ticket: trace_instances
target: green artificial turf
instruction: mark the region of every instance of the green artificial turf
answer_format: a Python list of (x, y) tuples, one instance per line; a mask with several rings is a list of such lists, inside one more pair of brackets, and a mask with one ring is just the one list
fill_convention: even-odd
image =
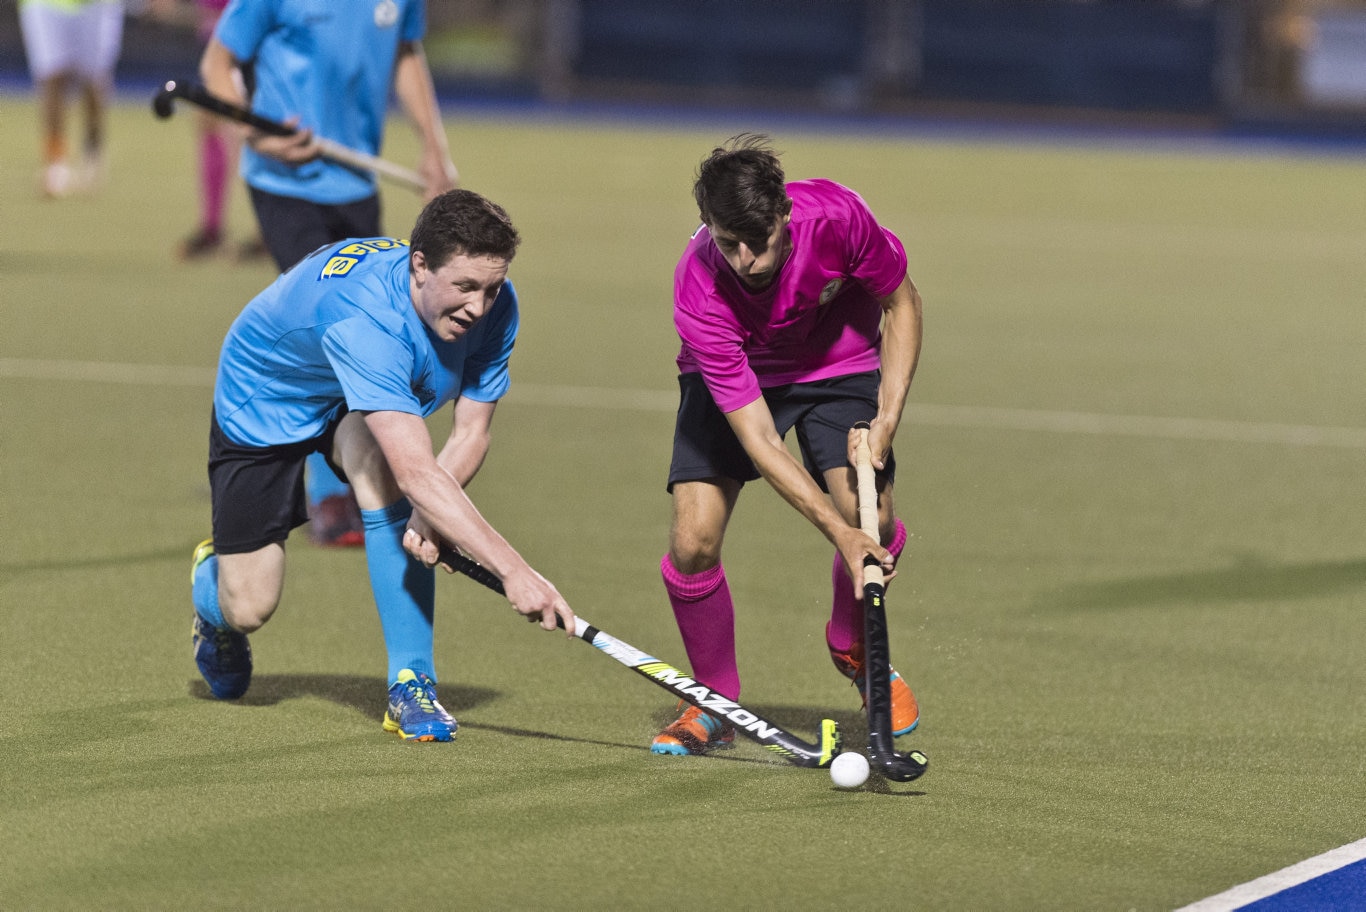
[[(854, 185), (905, 243), (926, 303), (925, 354), (898, 442), (897, 502), (913, 537), (889, 598), (893, 660), (920, 695), (924, 722), (908, 742), (932, 758), (921, 781), (837, 792), (824, 772), (793, 769), (747, 741), (715, 758), (655, 758), (646, 745), (673, 709), (666, 694), (590, 648), (521, 623), (503, 601), (459, 576), (438, 583), (437, 655), (443, 701), (463, 722), (456, 744), (411, 746), (381, 734), (385, 660), (361, 554), (317, 550), (295, 535), (282, 609), (254, 641), (256, 681), (239, 704), (210, 701), (189, 655), (188, 557), (210, 523), (204, 464), (212, 366), (227, 324), (272, 274), (264, 264), (177, 263), (171, 251), (194, 222), (192, 118), (159, 122), (134, 98), (114, 112), (109, 184), (96, 198), (38, 200), (30, 99), (0, 98), (0, 543), (0, 907), (7, 909), (670, 908), (1167, 910), (1365, 836), (1366, 536), (1363, 532), (1366, 164), (1362, 160), (1253, 151), (864, 136), (735, 119), (674, 127), (450, 115), (447, 129), (465, 184), (505, 204), (526, 238), (512, 272), (524, 305), (512, 392), (498, 410), (492, 454), (470, 493), (485, 514), (595, 625), (676, 665), (686, 662), (656, 570), (666, 543), (675, 343), (669, 312), (672, 266), (697, 221), (689, 190), (697, 160), (739, 129), (773, 129), (791, 177), (826, 176)], [(856, 747), (866, 738), (857, 695), (824, 656), (831, 547), (762, 484), (744, 494), (726, 546), (747, 702), (810, 737), (829, 715)], [(419, 200), (387, 188), (387, 230), (406, 234)], [(410, 130), (395, 124), (386, 154), (406, 164), (416, 153)], [(231, 212), (235, 239), (251, 232), (241, 191)]]

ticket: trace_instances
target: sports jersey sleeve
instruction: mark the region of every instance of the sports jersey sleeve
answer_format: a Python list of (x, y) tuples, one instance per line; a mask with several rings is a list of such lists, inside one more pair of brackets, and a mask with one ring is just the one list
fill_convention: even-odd
[(423, 415), (423, 408), (412, 388), (412, 377), (415, 359), (411, 346), (367, 316), (356, 316), (334, 323), (323, 336), (322, 346), (342, 388), (348, 409), (352, 411), (395, 411)]
[(425, 3), (415, 3), (407, 7), (401, 26), (400, 39), (406, 42), (413, 42), (420, 41), (424, 36), (426, 31), (425, 14)]
[(491, 402), (500, 399), (510, 387), (509, 364), (519, 326), (519, 304), (513, 285), (509, 281), (503, 287), (490, 312), (476, 325), (477, 335), (476, 343), (468, 353), (464, 365), (460, 395), (476, 401)]
[(760, 385), (744, 350), (746, 333), (729, 309), (719, 305), (706, 275), (699, 276), (698, 271), (703, 269), (692, 256), (685, 256), (676, 273), (674, 320), (676, 330), (683, 344), (679, 365), (695, 364), (719, 408), (724, 412), (735, 411), (761, 396)]
[(864, 200), (856, 192), (848, 191), (850, 203), (847, 223), (843, 225), (849, 258), (848, 273), (875, 297), (880, 298), (893, 292), (907, 275), (907, 257), (900, 241), (894, 234), (880, 226)]
[(261, 42), (270, 29), (276, 17), (277, 0), (248, 0), (244, 2), (229, 3), (215, 29), (215, 37), (240, 61), (250, 61), (255, 57)]

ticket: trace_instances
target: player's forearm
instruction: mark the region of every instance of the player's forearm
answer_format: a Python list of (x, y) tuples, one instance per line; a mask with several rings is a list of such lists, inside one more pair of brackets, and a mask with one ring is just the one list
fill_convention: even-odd
[(200, 63), (200, 76), (205, 88), (213, 95), (238, 106), (245, 106), (247, 101), (235, 73), (239, 66), (229, 49), (215, 38), (211, 38), (204, 51)]
[(512, 546), (485, 519), (462, 488), (448, 472), (433, 463), (428, 471), (397, 478), (401, 490), (413, 506), (441, 537), (447, 543), (456, 547), (502, 578), (528, 569), (525, 562)]
[(421, 44), (416, 42), (401, 47), (394, 77), (395, 93), (403, 109), (412, 122), (422, 144), (423, 167), (433, 169), (453, 181), (454, 176), (448, 144), (428, 65)]
[[(501, 577), (529, 569), (509, 543), (485, 520), (452, 474), (438, 464), (432, 453), (430, 436), (422, 418), (414, 414), (388, 411), (366, 413), (366, 425), (380, 447), (381, 454), (400, 493), (407, 498), (416, 512), (445, 542), (462, 550)], [(372, 466), (361, 464), (356, 473), (358, 500), (371, 476), (380, 477)], [(376, 482), (368, 496), (384, 498), (386, 485)], [(475, 414), (487, 416), (488, 412), (474, 408)]]
[(881, 375), (877, 419), (891, 433), (899, 424), (920, 355), (923, 328), (922, 301), (916, 288), (909, 278), (884, 302), (885, 313), (880, 354)]
[(452, 436), (437, 456), (437, 463), (463, 488), (469, 485), (482, 465), (488, 451), (490, 439), (487, 433)]
[(805, 469), (779, 441), (778, 447), (765, 446), (750, 455), (760, 473), (779, 495), (817, 528), (833, 544), (837, 544), (837, 534), (849, 525), (833, 506)]
[(766, 404), (761, 398), (728, 414), (727, 418), (746, 452), (760, 473), (779, 495), (821, 531), (833, 543), (840, 528), (848, 525), (821, 491), (802, 465), (794, 458), (778, 434)]
[(497, 402), (481, 402), (461, 397), (453, 403), (451, 414), (451, 429), (447, 439), (437, 457), (438, 464), (453, 477), (462, 488), (468, 485), (477, 473), (487, 455), (491, 441), (491, 423)]

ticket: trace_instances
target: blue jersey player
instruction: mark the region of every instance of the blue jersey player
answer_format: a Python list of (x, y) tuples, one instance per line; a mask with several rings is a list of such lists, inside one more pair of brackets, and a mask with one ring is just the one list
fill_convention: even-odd
[[(426, 183), (426, 200), (455, 187), (457, 179), (421, 41), (427, 27), (423, 0), (230, 0), (201, 58), (200, 73), (209, 91), (242, 106), (248, 102), (244, 72), (251, 75), (250, 107), (262, 116), (299, 126), (294, 134), (282, 137), (247, 131), (240, 165), (265, 245), (282, 272), (319, 247), (351, 237), (382, 235), (380, 200), (375, 176), (319, 157), (318, 136), (373, 154), (379, 154), (392, 93), (422, 140), (418, 169)], [(309, 461), (308, 486), (312, 539), (319, 544), (348, 546), (364, 540), (353, 496), (318, 457)]]
[[(389, 703), (383, 729), (419, 741), (449, 741), (458, 725), (436, 699), (433, 639), (434, 568), (441, 544), (454, 545), (500, 576), (513, 609), (551, 631), (561, 622), (572, 631), (574, 615), (562, 596), (484, 519), (463, 490), (486, 457), (494, 408), (509, 386), (508, 362), (518, 330), (517, 297), (506, 275), (521, 238), (504, 211), (475, 192), (453, 189), (425, 206), (408, 241), (385, 238), (352, 239), (317, 250), (249, 303), (230, 328), (222, 348), (215, 385), (209, 456), (213, 538), (198, 546), (193, 568), (194, 655), (214, 697), (235, 700), (249, 688), (252, 664), (248, 640), (276, 611), (283, 587), (286, 538), (307, 519), (303, 487), (304, 459), (320, 452), (353, 487), (362, 512), (369, 574), (388, 654)], [(453, 401), (451, 433), (436, 455), (424, 419)]]

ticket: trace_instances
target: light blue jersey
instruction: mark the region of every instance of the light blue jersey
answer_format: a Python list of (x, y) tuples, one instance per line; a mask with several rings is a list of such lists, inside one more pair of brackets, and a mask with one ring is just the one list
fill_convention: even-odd
[[(315, 135), (376, 155), (380, 149), (399, 43), (421, 40), (425, 32), (425, 6), (422, 0), (231, 0), (218, 24), (214, 36), (241, 62), (253, 64), (255, 81), (252, 109), (266, 117), (284, 122), (297, 117), (300, 126), (314, 130)], [(300, 166), (288, 165), (243, 148), (241, 171), (247, 184), (269, 193), (330, 205), (350, 203), (376, 194), (375, 176), (320, 159)]]
[(351, 411), (398, 411), (426, 417), (459, 396), (487, 403), (501, 398), (510, 386), (508, 364), (519, 326), (518, 302), (511, 282), (506, 282), (491, 309), (457, 342), (443, 342), (432, 333), (417, 314), (410, 296), (407, 241), (378, 238), (344, 241), (312, 253), (251, 301), (231, 326), (222, 348), (214, 394), (215, 417), (226, 436), (236, 444), (260, 447), (300, 442), (319, 437), (344, 406)]

